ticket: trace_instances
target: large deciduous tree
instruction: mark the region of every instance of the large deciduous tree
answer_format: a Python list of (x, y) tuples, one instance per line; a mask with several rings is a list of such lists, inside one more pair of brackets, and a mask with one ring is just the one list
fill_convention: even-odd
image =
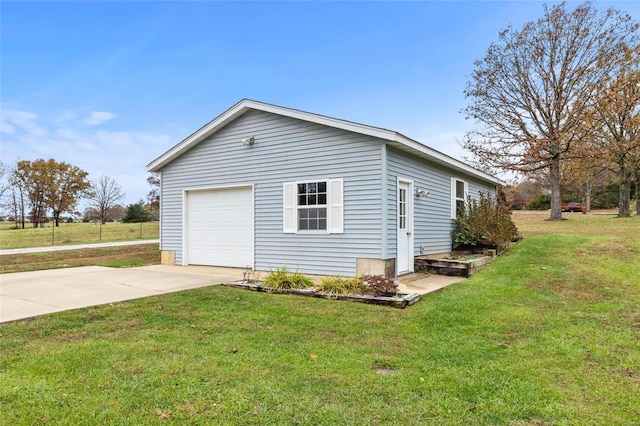
[[(21, 198), (28, 200), (29, 208), (29, 218), (35, 229), (40, 224), (45, 222), (47, 206), (46, 200), (47, 200), (46, 192), (49, 185), (49, 179), (45, 165), (45, 160), (39, 159), (34, 161), (24, 160), (18, 161), (14, 170), (13, 177), (13, 181), (18, 189), (21, 193)], [(23, 212), (27, 211), (23, 206)], [(23, 220), (23, 229), (24, 227), (24, 218)]]
[(115, 215), (118, 203), (124, 199), (125, 194), (119, 184), (113, 179), (107, 176), (101, 176), (100, 179), (92, 184), (92, 191), (89, 197), (93, 208), (97, 214), (99, 220), (104, 224)]
[(594, 105), (595, 116), (594, 141), (600, 146), (595, 151), (601, 153), (603, 159), (611, 169), (617, 173), (619, 186), (618, 217), (630, 216), (630, 195), (631, 182), (634, 178), (640, 165), (639, 161), (640, 157), (640, 47), (636, 46), (635, 50), (630, 50), (628, 63), (615, 78), (603, 85), (600, 91), (600, 95)]
[(79, 199), (88, 195), (92, 184), (87, 179), (88, 173), (78, 167), (65, 162), (57, 162), (53, 159), (49, 159), (45, 166), (49, 175), (48, 187), (46, 191), (47, 201), (48, 206), (51, 208), (56, 227), (59, 226), (60, 215), (63, 213), (73, 213)]
[(46, 160), (42, 159), (32, 161), (24, 160), (18, 161), (13, 173), (12, 180), (21, 193), (25, 195), (29, 202), (31, 219), (35, 228), (45, 220), (47, 209), (51, 209), (56, 226), (58, 226), (60, 215), (66, 212), (73, 212), (79, 199), (85, 195), (90, 187), (87, 177), (88, 173), (77, 167), (65, 162), (58, 162), (53, 159)]
[(499, 34), (499, 41), (491, 44), (484, 59), (476, 60), (464, 94), (471, 102), (462, 112), (468, 117), (476, 120), (478, 127), (467, 133), (463, 146), (473, 154), (479, 164), (527, 174), (542, 170), (546, 172), (551, 190), (551, 220), (561, 220), (561, 181), (563, 160), (569, 156), (574, 145), (585, 137), (585, 123), (599, 89), (619, 68), (628, 46), (636, 45), (638, 40), (638, 25), (628, 14), (612, 9), (600, 12), (589, 1), (569, 11), (565, 2), (552, 7), (544, 6), (544, 16), (536, 21), (526, 23), (519, 31), (510, 26)]

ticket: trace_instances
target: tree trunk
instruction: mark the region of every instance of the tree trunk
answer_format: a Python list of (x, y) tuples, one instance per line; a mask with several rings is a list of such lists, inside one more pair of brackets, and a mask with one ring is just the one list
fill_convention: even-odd
[(617, 217), (626, 217), (630, 216), (630, 174), (628, 168), (621, 165), (620, 172), (619, 195), (619, 200), (618, 205), (619, 211)]
[(551, 187), (551, 211), (549, 220), (562, 220), (562, 213), (561, 209), (562, 205), (561, 188), (561, 173), (560, 158), (557, 154), (551, 161), (549, 168), (549, 175)]
[(586, 212), (589, 213), (591, 212), (591, 202), (592, 182), (589, 180), (587, 180), (586, 185), (586, 199), (585, 204)]
[(20, 206), (21, 228), (24, 229), (25, 229), (25, 215), (24, 196), (21, 188), (20, 191)]
[(13, 212), (15, 223), (15, 228), (18, 229), (19, 225), (18, 207), (17, 202), (15, 189), (13, 189), (12, 192), (12, 202)]
[(640, 165), (636, 167), (636, 215), (640, 217)]

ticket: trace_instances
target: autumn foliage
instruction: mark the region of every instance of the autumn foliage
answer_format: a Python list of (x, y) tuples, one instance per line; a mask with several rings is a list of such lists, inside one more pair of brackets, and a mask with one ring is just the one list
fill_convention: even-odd
[(624, 70), (639, 44), (638, 24), (627, 14), (612, 8), (600, 13), (591, 2), (586, 2), (571, 10), (563, 3), (551, 7), (544, 5), (544, 16), (517, 29), (509, 26), (499, 34), (498, 41), (490, 45), (484, 58), (476, 62), (464, 93), (471, 103), (462, 111), (469, 118), (476, 121), (477, 128), (467, 133), (463, 146), (475, 156), (478, 166), (499, 168), (503, 170), (525, 174), (544, 173), (551, 191), (551, 219), (561, 219), (561, 193), (562, 169), (565, 162), (580, 154), (579, 150), (602, 122), (595, 119), (597, 111), (593, 106), (598, 104), (603, 89)]
[(79, 199), (86, 196), (92, 186), (87, 179), (88, 173), (78, 167), (62, 161), (38, 159), (33, 161), (24, 160), (18, 161), (11, 178), (13, 185), (17, 187), (20, 198), (22, 217), (22, 223), (24, 228), (24, 218), (27, 213), (25, 203), (29, 206), (28, 215), (34, 227), (45, 221), (47, 209), (51, 210), (56, 226), (58, 226), (61, 213), (73, 213)]

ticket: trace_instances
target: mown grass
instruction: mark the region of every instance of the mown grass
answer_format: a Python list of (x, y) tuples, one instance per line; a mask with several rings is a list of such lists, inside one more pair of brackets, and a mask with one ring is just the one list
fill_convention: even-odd
[(8, 255), (0, 256), (0, 273), (25, 272), (39, 270), (86, 266), (129, 267), (151, 265), (160, 263), (160, 252), (157, 244), (146, 244), (111, 247), (91, 248), (76, 250), (54, 251)]
[(6, 249), (60, 245), (82, 244), (91, 243), (155, 239), (159, 238), (159, 222), (129, 223), (109, 222), (102, 226), (98, 223), (60, 223), (59, 227), (55, 228), (52, 223), (47, 223), (44, 228), (32, 228), (28, 223), (26, 229), (14, 229), (15, 223), (2, 222), (0, 226), (0, 249)]
[[(471, 279), (428, 296), (405, 310), (342, 302), (243, 291), (226, 287), (213, 287), (39, 317), (32, 320), (0, 325), (0, 403), (3, 421), (13, 424), (192, 424), (352, 424), (500, 424), (519, 425), (568, 424), (637, 424), (640, 417), (640, 235), (640, 218), (618, 219), (602, 216), (545, 224), (547, 232), (521, 229), (527, 238)], [(574, 220), (591, 220), (588, 226)]]

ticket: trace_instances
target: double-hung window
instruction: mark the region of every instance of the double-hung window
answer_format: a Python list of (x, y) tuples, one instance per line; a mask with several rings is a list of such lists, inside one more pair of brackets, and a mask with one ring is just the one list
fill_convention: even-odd
[(462, 212), (463, 212), (466, 200), (468, 196), (468, 183), (462, 180), (455, 178), (451, 178), (451, 219), (455, 219), (459, 217)]
[(324, 234), (343, 233), (343, 179), (329, 179), (323, 180), (322, 179), (283, 183), (283, 233), (315, 234)]
[(298, 230), (303, 231), (327, 230), (327, 181), (319, 181), (317, 182), (297, 183), (297, 213)]

